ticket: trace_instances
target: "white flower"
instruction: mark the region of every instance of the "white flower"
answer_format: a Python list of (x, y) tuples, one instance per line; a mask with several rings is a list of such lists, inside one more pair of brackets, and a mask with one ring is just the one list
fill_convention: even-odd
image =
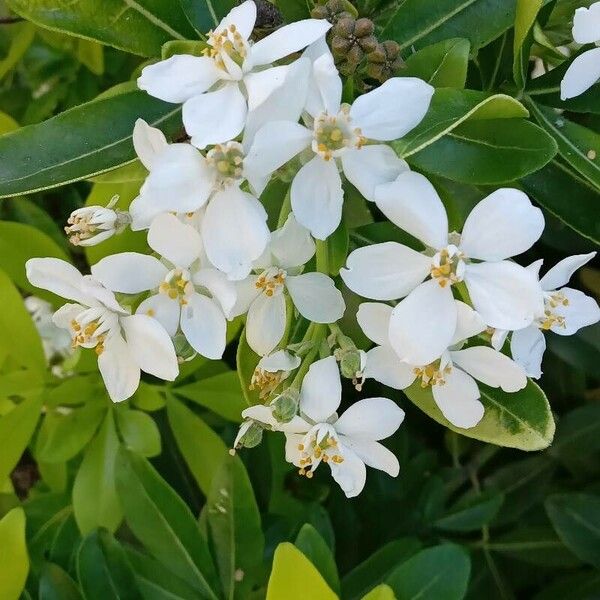
[(41, 338), (45, 356), (47, 360), (51, 363), (57, 358), (66, 357), (73, 353), (71, 338), (68, 332), (63, 329), (56, 326), (52, 319), (54, 311), (50, 303), (42, 299), (35, 296), (28, 296), (24, 301), (25, 306), (30, 315)]
[(132, 230), (147, 229), (156, 216), (168, 212), (191, 214), (206, 206), (200, 222), (205, 249), (209, 259), (214, 266), (228, 274), (231, 279), (242, 279), (249, 274), (252, 262), (262, 254), (269, 239), (269, 231), (266, 223), (267, 215), (261, 203), (252, 195), (241, 190), (239, 186), (244, 176), (242, 146), (235, 141), (214, 147), (204, 156), (190, 144), (168, 144), (161, 131), (149, 126), (145, 121), (138, 119), (134, 128), (133, 139), (137, 154), (150, 173), (140, 190), (140, 194), (131, 204)]
[(300, 473), (310, 478), (321, 462), (328, 464), (334, 479), (349, 498), (357, 496), (363, 489), (366, 479), (366, 465), (383, 471), (394, 477), (400, 472), (397, 457), (377, 441), (392, 435), (400, 426), (404, 418), (404, 412), (391, 400), (384, 398), (370, 398), (359, 401), (351, 406), (338, 418), (337, 411), (341, 402), (342, 393), (340, 376), (335, 358), (331, 356), (312, 363), (302, 383), (299, 406), (300, 415), (285, 424), (276, 423), (268, 406), (256, 405), (243, 411), (243, 416), (265, 424), (276, 430), (284, 431), (286, 436), (286, 460), (299, 467)]
[(172, 342), (164, 328), (156, 320), (144, 315), (129, 315), (117, 302), (113, 293), (105, 288), (91, 276), (84, 276), (74, 267), (63, 260), (52, 258), (35, 258), (27, 261), (26, 266), (27, 277), (32, 284), (75, 302), (66, 304), (55, 313), (53, 319), (57, 326), (70, 331), (74, 347), (94, 348), (98, 357), (98, 366), (109, 394), (113, 402), (120, 402), (132, 396), (139, 384), (141, 370), (162, 379), (172, 381), (178, 374), (177, 360)]
[(233, 312), (234, 316), (248, 312), (246, 324), (246, 338), (251, 348), (260, 355), (268, 354), (277, 346), (284, 334), (287, 321), (285, 291), (289, 294), (294, 305), (300, 314), (310, 321), (317, 323), (331, 323), (341, 318), (346, 307), (340, 291), (336, 288), (332, 279), (325, 274), (316, 272), (297, 274), (301, 268), (315, 253), (315, 245), (308, 231), (296, 222), (291, 214), (283, 227), (272, 233), (270, 242), (263, 256), (253, 264), (256, 275), (252, 275), (237, 284), (238, 300)]
[(98, 244), (123, 230), (129, 222), (129, 216), (124, 211), (113, 210), (119, 197), (114, 195), (106, 207), (96, 206), (90, 206), (79, 208), (72, 212), (64, 229), (72, 245), (85, 246), (90, 246)]
[[(561, 82), (561, 99), (564, 100), (578, 96), (586, 91), (600, 79), (600, 48), (594, 48), (579, 55), (570, 65)], [(588, 8), (582, 7), (575, 11), (573, 26), (573, 35), (574, 41), (580, 44), (596, 43), (597, 46), (600, 42), (600, 2), (596, 2)]]
[(301, 363), (301, 358), (285, 350), (277, 350), (277, 351), (262, 357), (258, 363), (252, 375), (249, 388), (252, 390), (257, 389), (260, 393), (261, 398), (266, 396), (276, 389), (280, 384), (288, 378), (291, 372), (299, 367)]
[[(540, 283), (544, 299), (544, 312), (538, 315), (532, 325), (524, 329), (513, 332), (510, 345), (513, 358), (516, 362), (523, 366), (529, 376), (539, 378), (542, 373), (541, 364), (546, 345), (543, 332), (548, 330), (563, 336), (573, 335), (581, 328), (600, 321), (600, 310), (596, 301), (582, 292), (565, 286), (575, 271), (593, 259), (597, 253), (593, 252), (588, 254), (571, 256), (559, 262), (541, 278)], [(496, 341), (496, 347), (502, 347), (507, 332), (501, 332)], [(535, 262), (531, 267), (537, 272), (540, 264)]]
[(499, 189), (479, 202), (467, 217), (461, 236), (448, 233), (448, 218), (444, 207), (434, 188), (424, 176), (410, 171), (400, 175), (395, 182), (378, 186), (375, 195), (377, 205), (392, 222), (421, 241), (429, 248), (423, 254), (396, 242), (376, 244), (357, 249), (348, 256), (347, 265), (340, 273), (347, 286), (356, 293), (375, 300), (390, 300), (404, 298), (394, 309), (390, 325), (394, 347), (401, 359), (411, 364), (428, 364), (439, 357), (448, 346), (456, 328), (457, 312), (452, 290), (453, 285), (464, 281), (474, 308), (488, 326), (513, 330), (527, 327), (541, 310), (543, 301), (536, 275), (506, 258), (525, 252), (540, 236), (545, 225), (541, 211), (533, 206), (525, 194), (515, 189)]
[(247, 158), (249, 180), (266, 177), (305, 149), (310, 149), (310, 158), (294, 177), (290, 190), (292, 209), (298, 221), (310, 230), (315, 238), (324, 239), (334, 232), (341, 220), (343, 197), (342, 183), (338, 168), (338, 162), (346, 177), (367, 199), (373, 200), (374, 190), (378, 184), (392, 181), (408, 167), (389, 146), (382, 144), (369, 145), (370, 140), (387, 141), (402, 137), (419, 123), (426, 114), (434, 89), (424, 81), (414, 78), (392, 78), (376, 89), (359, 97), (352, 106), (341, 104), (342, 82), (335, 68), (331, 54), (327, 51), (315, 59), (313, 66), (313, 80), (309, 91), (306, 110), (312, 118), (309, 128), (297, 123), (299, 113), (290, 112), (285, 120), (271, 120), (257, 132)]
[(475, 311), (463, 302), (456, 301), (457, 326), (448, 348), (429, 364), (412, 364), (401, 361), (394, 349), (396, 345), (390, 325), (392, 307), (379, 303), (362, 303), (356, 316), (365, 335), (378, 345), (367, 352), (366, 364), (363, 374), (365, 378), (372, 378), (390, 387), (401, 389), (408, 387), (416, 380), (420, 380), (422, 387), (431, 387), (434, 400), (446, 419), (456, 427), (467, 428), (475, 426), (485, 414), (476, 380), (492, 387), (498, 387), (507, 392), (515, 392), (526, 386), (527, 382), (525, 371), (509, 358), (492, 348), (484, 346), (472, 346), (461, 350), (462, 343), (470, 337), (477, 335), (486, 329), (485, 323)]
[(193, 144), (200, 148), (234, 139), (242, 132), (248, 115), (259, 109), (269, 98), (272, 93), (284, 84), (290, 65), (271, 66), (271, 64), (300, 50), (326, 34), (331, 26), (327, 21), (310, 19), (299, 21), (283, 27), (254, 44), (249, 39), (256, 21), (256, 5), (252, 0), (248, 0), (231, 10), (215, 29), (208, 34), (208, 46), (204, 56), (177, 55), (144, 68), (138, 80), (138, 87), (153, 96), (172, 103), (183, 103), (183, 122)]
[(136, 312), (155, 317), (172, 337), (180, 327), (190, 345), (200, 354), (211, 359), (221, 358), (226, 345), (226, 318), (224, 312), (228, 314), (235, 304), (235, 287), (222, 273), (212, 268), (202, 268), (202, 241), (198, 232), (191, 226), (183, 223), (172, 214), (163, 214), (155, 218), (148, 233), (148, 245), (162, 257), (162, 261), (153, 256), (132, 252), (126, 252), (105, 257), (92, 267), (92, 275), (110, 290), (122, 293), (135, 294), (150, 290), (154, 293), (141, 303)]

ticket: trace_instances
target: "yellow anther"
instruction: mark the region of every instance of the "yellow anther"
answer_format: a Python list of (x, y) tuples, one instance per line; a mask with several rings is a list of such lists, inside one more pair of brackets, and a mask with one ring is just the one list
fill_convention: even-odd
[(313, 471), (310, 470), (306, 472), (306, 476), (309, 480), (310, 479), (313, 477)]
[(298, 444), (297, 448), (299, 451), (303, 451), (304, 449), (304, 445), (302, 444)]

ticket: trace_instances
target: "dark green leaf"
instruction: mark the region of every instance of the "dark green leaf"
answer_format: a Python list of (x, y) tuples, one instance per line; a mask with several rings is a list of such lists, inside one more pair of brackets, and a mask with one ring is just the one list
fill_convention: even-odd
[(205, 34), (216, 27), (224, 16), (238, 3), (233, 0), (179, 0), (182, 8), (188, 20), (198, 33)]
[(477, 530), (486, 525), (494, 518), (500, 509), (504, 500), (504, 495), (492, 492), (485, 492), (478, 495), (472, 495), (460, 501), (453, 507), (442, 517), (435, 521), (434, 525), (440, 529), (450, 531), (464, 532)]
[(340, 582), (334, 555), (325, 541), (322, 537), (312, 525), (306, 523), (301, 528), (295, 540), (294, 544), (313, 564), (317, 568), (324, 579), (332, 590), (339, 594), (340, 590)]
[(533, 600), (573, 600), (596, 600), (600, 586), (600, 572), (591, 571), (564, 576), (552, 582), (540, 593), (535, 596)]
[(517, 0), (516, 5), (514, 41), (513, 52), (514, 52), (513, 75), (516, 85), (520, 91), (525, 87), (529, 62), (530, 49), (533, 36), (532, 32), (538, 13), (545, 0)]
[(67, 572), (57, 565), (52, 563), (45, 563), (41, 574), (39, 585), (39, 600), (81, 600), (83, 598), (79, 589)]

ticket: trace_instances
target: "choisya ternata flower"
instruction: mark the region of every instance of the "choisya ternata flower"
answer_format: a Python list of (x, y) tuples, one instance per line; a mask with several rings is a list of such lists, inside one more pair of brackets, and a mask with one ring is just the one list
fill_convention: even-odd
[(261, 398), (266, 397), (288, 378), (291, 372), (299, 367), (301, 362), (301, 358), (285, 350), (278, 350), (262, 357), (254, 370), (250, 383), (250, 389), (258, 391)]
[(130, 222), (130, 218), (127, 212), (115, 209), (119, 197), (115, 194), (106, 207), (98, 206), (88, 206), (77, 209), (71, 213), (64, 229), (72, 244), (78, 246), (92, 246), (101, 243), (115, 234), (123, 231)]
[(178, 364), (171, 339), (159, 322), (146, 315), (130, 315), (116, 300), (114, 294), (90, 276), (84, 276), (74, 267), (63, 260), (52, 258), (35, 258), (27, 261), (26, 266), (27, 278), (34, 285), (75, 302), (66, 304), (54, 313), (53, 320), (56, 325), (70, 332), (74, 347), (93, 348), (98, 356), (98, 366), (110, 397), (115, 402), (123, 401), (132, 396), (139, 384), (140, 370), (165, 380), (173, 381), (178, 373)]

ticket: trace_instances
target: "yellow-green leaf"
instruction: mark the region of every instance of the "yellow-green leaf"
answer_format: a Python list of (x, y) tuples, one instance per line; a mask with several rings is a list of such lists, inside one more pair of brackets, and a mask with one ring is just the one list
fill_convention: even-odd
[(22, 508), (14, 508), (5, 515), (0, 521), (0, 592), (3, 600), (18, 600), (25, 584), (29, 570), (29, 560), (25, 540), (25, 514)]

